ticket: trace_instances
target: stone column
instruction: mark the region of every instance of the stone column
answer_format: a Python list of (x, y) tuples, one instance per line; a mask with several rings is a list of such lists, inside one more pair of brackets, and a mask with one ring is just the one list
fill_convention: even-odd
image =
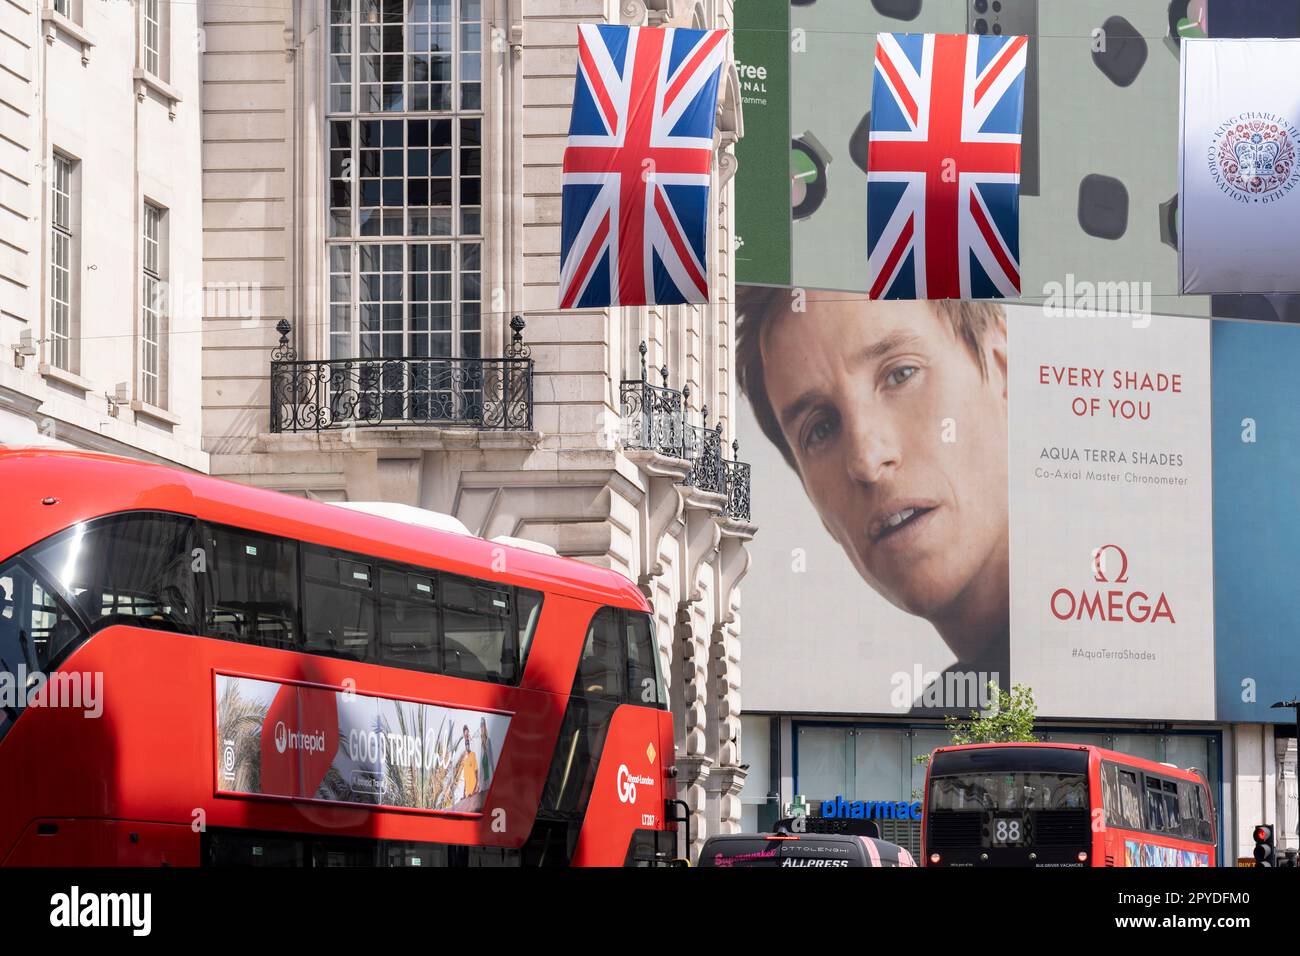
[(1300, 849), (1300, 839), (1297, 835), (1297, 826), (1300, 820), (1297, 804), (1298, 793), (1297, 770), (1297, 742), (1295, 738), (1274, 738), (1277, 764), (1276, 795), (1277, 803), (1274, 833), (1276, 849), (1279, 855), (1286, 849)]
[(723, 514), (716, 517), (719, 530), (718, 560), (713, 565), (714, 618), (709, 651), (709, 695), (711, 709), (710, 740), (714, 769), (711, 785), (711, 828), (718, 833), (739, 833), (741, 814), (739, 795), (747, 772), (740, 767), (741, 678), (740, 659), (739, 585), (749, 566), (751, 557), (746, 545), (753, 538), (754, 527)]
[(674, 705), (674, 719), (682, 722), (683, 751), (678, 756), (679, 775), (678, 780), (679, 798), (686, 802), (692, 815), (692, 846), (684, 849), (694, 862), (708, 832), (708, 777), (717, 752), (709, 742), (708, 649), (712, 614), (707, 602), (705, 580), (712, 577), (709, 571), (718, 554), (719, 528), (714, 518), (725, 504), (722, 496), (687, 486), (678, 486), (684, 502), (685, 529), (682, 537), (680, 590), (675, 633), (679, 661), (674, 674), (675, 682), (680, 689), (680, 707)]

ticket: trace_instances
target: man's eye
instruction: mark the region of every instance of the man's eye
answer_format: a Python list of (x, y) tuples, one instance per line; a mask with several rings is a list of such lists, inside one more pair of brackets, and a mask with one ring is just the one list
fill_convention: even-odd
[(889, 373), (886, 380), (889, 385), (893, 386), (897, 386), (902, 384), (913, 376), (919, 370), (913, 366), (905, 366), (896, 369)]
[(830, 418), (820, 418), (809, 426), (805, 434), (804, 445), (806, 449), (812, 449), (829, 440), (833, 433), (834, 423)]

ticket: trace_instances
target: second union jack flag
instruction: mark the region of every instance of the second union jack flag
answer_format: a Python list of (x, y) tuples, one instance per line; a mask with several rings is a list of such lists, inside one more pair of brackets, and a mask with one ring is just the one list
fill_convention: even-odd
[(869, 291), (872, 299), (974, 299), (1018, 297), (1020, 290), (1018, 218), (1020, 155), (1027, 37), (1021, 36), (882, 34), (877, 37), (870, 122), (867, 202)]
[(707, 240), (714, 123), (726, 32), (581, 24), (579, 28), (578, 63), (568, 142), (563, 161), (560, 296), (561, 309), (624, 305), (702, 303), (710, 300)]

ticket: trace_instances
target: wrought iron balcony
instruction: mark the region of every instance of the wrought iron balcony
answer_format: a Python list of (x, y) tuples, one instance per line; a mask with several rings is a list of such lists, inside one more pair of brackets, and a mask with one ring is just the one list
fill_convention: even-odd
[[(621, 385), (623, 441), (626, 448), (654, 451), (664, 455), (689, 461), (692, 467), (683, 480), (683, 484), (727, 497), (726, 513), (733, 518), (746, 521), (750, 519), (750, 464), (723, 459), (722, 423), (707, 427), (708, 407), (701, 408), (704, 425), (691, 425), (686, 420), (689, 385), (679, 391), (668, 387), (669, 372), (666, 366), (657, 371), (664, 383), (660, 386), (649, 384), (646, 358), (648, 346), (643, 341), (639, 348), (641, 359), (641, 377), (636, 380), (624, 380)], [(738, 442), (732, 441), (733, 455), (738, 451)]]
[(497, 359), (413, 356), (299, 361), (288, 339), (290, 324), (283, 319), (276, 327), (281, 339), (271, 361), (271, 432), (317, 431), (355, 426), (429, 426), (492, 430), (531, 430), (533, 419), (533, 362), (522, 338), (524, 322), (518, 315), (511, 321), (512, 340), (505, 357)]
[[(683, 482), (704, 491), (721, 494), (725, 492), (725, 481), (723, 468), (721, 422), (713, 429), (703, 426), (686, 425), (684, 429), (685, 445), (683, 457), (691, 461), (693, 466)], [(707, 406), (702, 410), (707, 422)]]
[(646, 345), (641, 343), (642, 375), (640, 380), (623, 380), (620, 388), (624, 447), (656, 451), (672, 457), (681, 457), (684, 408), (684, 393), (667, 387), (668, 371), (666, 366), (659, 370), (665, 385), (657, 386), (648, 383), (645, 359)]
[[(726, 511), (729, 516), (741, 521), (749, 522), (751, 515), (751, 464), (736, 460), (723, 460), (724, 486), (727, 499)], [(732, 440), (733, 455), (738, 455), (738, 440)]]

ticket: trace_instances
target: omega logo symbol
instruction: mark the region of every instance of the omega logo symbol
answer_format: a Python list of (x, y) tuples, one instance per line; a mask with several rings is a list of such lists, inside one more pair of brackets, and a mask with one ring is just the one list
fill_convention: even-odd
[[(1168, 596), (1161, 590), (1130, 590), (1125, 586), (1129, 581), (1129, 561), (1125, 550), (1116, 544), (1106, 544), (1092, 551), (1093, 582), (1109, 586), (1091, 590), (1060, 587), (1053, 591), (1048, 601), (1050, 613), (1059, 621), (1095, 621), (1115, 623), (1155, 624), (1162, 621), (1172, 624), (1176, 623)], [(1117, 556), (1118, 567), (1115, 560), (1106, 561), (1110, 551)]]
[(1108, 583), (1113, 579), (1107, 578), (1106, 563), (1106, 552), (1113, 550), (1119, 557), (1119, 572), (1113, 580), (1114, 583), (1128, 583), (1128, 559), (1124, 550), (1116, 544), (1108, 544), (1095, 549), (1093, 553), (1093, 559), (1094, 581)]

